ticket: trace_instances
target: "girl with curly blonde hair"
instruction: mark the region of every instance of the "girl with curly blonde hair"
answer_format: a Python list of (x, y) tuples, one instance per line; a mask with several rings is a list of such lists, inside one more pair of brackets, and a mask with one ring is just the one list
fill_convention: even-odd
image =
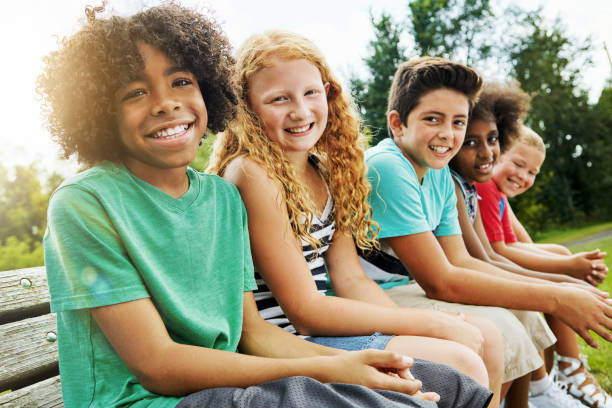
[[(480, 356), (502, 345), (484, 337), (476, 320), (462, 315), (397, 307), (379, 286), (366, 276), (359, 262), (356, 247), (366, 250), (373, 248), (377, 227), (371, 218), (371, 210), (366, 200), (370, 187), (367, 181), (358, 119), (349, 99), (316, 46), (300, 35), (282, 31), (270, 31), (249, 38), (237, 52), (236, 80), (239, 86), (237, 117), (217, 140), (209, 169), (236, 185), (245, 203), (258, 288), (255, 296), (260, 314), (266, 319), (313, 342), (347, 350), (370, 348), (388, 349), (418, 358), (412, 369), (425, 388), (440, 393), (442, 406), (452, 403), (448, 398), (449, 387), (430, 388), (440, 368), (433, 369), (429, 360), (454, 367), (488, 387), (490, 376), (501, 375), (501, 368), (487, 360), (486, 367)], [(326, 296), (326, 271), (336, 296)], [(473, 401), (471, 406), (486, 406), (488, 399)]]

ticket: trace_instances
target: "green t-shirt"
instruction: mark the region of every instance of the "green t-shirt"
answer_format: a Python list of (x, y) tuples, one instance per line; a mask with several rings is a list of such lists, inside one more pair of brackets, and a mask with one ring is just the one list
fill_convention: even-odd
[(136, 177), (120, 164), (104, 163), (65, 181), (51, 197), (48, 213), (48, 228), (44, 237), (45, 259), (51, 297), (51, 310), (57, 312), (60, 370), (65, 407), (174, 407), (182, 398), (160, 396), (144, 389), (115, 352), (91, 316), (89, 308), (120, 303), (150, 297), (161, 316), (170, 335), (176, 342), (235, 352), (241, 333), (243, 292), (255, 289), (245, 209), (235, 187), (216, 176), (207, 175), (188, 169), (190, 184), (188, 192), (179, 199), (173, 198)]

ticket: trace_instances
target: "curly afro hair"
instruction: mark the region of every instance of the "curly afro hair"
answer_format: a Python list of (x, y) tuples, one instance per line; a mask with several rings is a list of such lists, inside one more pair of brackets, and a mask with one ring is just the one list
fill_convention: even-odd
[(484, 84), (478, 103), (474, 107), (471, 113), (470, 120), (481, 120), (489, 122), (495, 122), (498, 130), (500, 147), (502, 152), (506, 151), (520, 134), (520, 130), (522, 125), (520, 121), (525, 117), (530, 106), (530, 96), (521, 90), (517, 81), (509, 81), (504, 83), (500, 83), (492, 82)]
[(55, 141), (61, 146), (65, 159), (76, 153), (79, 162), (91, 166), (104, 160), (120, 161), (121, 147), (117, 131), (117, 112), (115, 108), (115, 96), (117, 91), (135, 78), (145, 67), (137, 48), (137, 42), (144, 42), (158, 48), (178, 65), (192, 72), (197, 79), (208, 113), (208, 129), (213, 132), (219, 132), (225, 129), (226, 123), (234, 117), (237, 103), (236, 88), (232, 79), (234, 60), (231, 55), (231, 46), (218, 25), (201, 14), (174, 4), (167, 4), (146, 10), (127, 18), (92, 19), (77, 33), (61, 41), (60, 49), (45, 57), (43, 70), (38, 79), (38, 91), (43, 101), (43, 110), (47, 117), (48, 127)]

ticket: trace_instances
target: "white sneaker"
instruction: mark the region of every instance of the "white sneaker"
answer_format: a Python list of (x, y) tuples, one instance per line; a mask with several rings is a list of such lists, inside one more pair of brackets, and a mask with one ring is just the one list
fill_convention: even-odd
[(552, 383), (545, 391), (537, 395), (529, 397), (529, 403), (538, 408), (586, 408), (580, 402), (569, 395), (555, 383)]
[(573, 397), (580, 400), (586, 406), (592, 408), (612, 408), (612, 397), (605, 392), (599, 385), (594, 378), (588, 371), (589, 368), (585, 360), (581, 360), (562, 356), (558, 356), (558, 361), (571, 364), (563, 370), (559, 369), (557, 373), (557, 381), (560, 387)]

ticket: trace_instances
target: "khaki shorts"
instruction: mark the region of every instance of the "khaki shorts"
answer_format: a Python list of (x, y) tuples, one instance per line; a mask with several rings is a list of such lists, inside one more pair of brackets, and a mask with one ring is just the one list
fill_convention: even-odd
[(401, 307), (430, 309), (441, 311), (456, 312), (462, 312), (487, 318), (497, 326), (501, 331), (504, 343), (504, 370), (503, 383), (507, 382), (523, 376), (544, 364), (538, 352), (556, 343), (556, 338), (539, 312), (511, 310), (498, 307), (471, 305), (453, 303), (427, 298), (422, 288), (416, 282), (387, 289), (386, 293)]

